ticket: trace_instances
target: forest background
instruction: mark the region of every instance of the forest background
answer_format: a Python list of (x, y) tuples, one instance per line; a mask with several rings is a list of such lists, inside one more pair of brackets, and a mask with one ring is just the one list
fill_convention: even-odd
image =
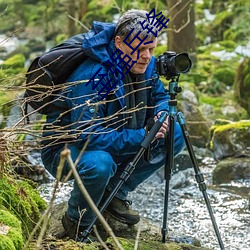
[[(0, 101), (1, 105), (14, 98), (20, 90), (15, 86), (23, 86), (25, 81), (25, 73), (30, 62), (38, 55), (69, 37), (78, 33), (83, 33), (90, 29), (93, 21), (116, 22), (118, 17), (125, 11), (132, 8), (150, 10), (155, 7), (156, 13), (162, 12), (165, 17), (170, 18), (168, 25), (159, 38), (158, 45), (155, 51), (155, 57), (168, 50), (178, 52), (188, 52), (193, 61), (193, 67), (188, 75), (181, 75), (180, 82), (188, 82), (190, 89), (195, 89), (201, 108), (205, 109), (212, 104), (212, 111), (206, 114), (208, 119), (225, 118), (235, 121), (249, 118), (250, 112), (250, 105), (248, 99), (250, 89), (249, 60), (250, 52), (249, 43), (250, 31), (249, 27), (250, 15), (250, 3), (246, 0), (233, 1), (210, 0), (162, 1), (155, 0), (133, 1), (109, 0), (101, 1), (93, 0), (89, 1), (83, 0), (45, 0), (41, 1), (23, 0), (0, 0), (1, 25), (0, 32), (4, 37), (0, 42), (0, 61), (1, 65), (0, 78)], [(2, 105), (1, 110), (2, 115), (1, 128), (6, 125), (5, 120), (10, 110), (11, 105)], [(19, 39), (18, 45), (11, 51), (6, 48), (5, 44), (14, 39)], [(230, 105), (233, 109), (223, 112), (221, 108)]]

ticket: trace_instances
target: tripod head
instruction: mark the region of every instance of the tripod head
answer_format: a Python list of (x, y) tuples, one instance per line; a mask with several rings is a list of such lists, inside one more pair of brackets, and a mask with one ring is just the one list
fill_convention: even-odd
[(182, 90), (182, 89), (179, 85), (178, 87), (179, 76), (177, 76), (176, 79), (174, 78), (173, 77), (169, 83), (169, 89), (168, 89), (170, 96), (170, 100), (174, 100), (177, 94), (181, 92)]
[(178, 82), (180, 74), (183, 73), (183, 74), (188, 73), (191, 68), (192, 64), (192, 62), (188, 54), (184, 53), (176, 54), (176, 52), (172, 51), (168, 51), (166, 52), (165, 52), (157, 58), (156, 62), (156, 66), (157, 72), (159, 75), (163, 76), (167, 79), (165, 80), (170, 80), (169, 87), (170, 100), (176, 99), (175, 98), (175, 96), (182, 91), (182, 88), (178, 86)]

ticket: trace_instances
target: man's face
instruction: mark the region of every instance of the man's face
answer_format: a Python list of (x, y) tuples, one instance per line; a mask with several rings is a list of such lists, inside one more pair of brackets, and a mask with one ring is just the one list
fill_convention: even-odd
[[(126, 54), (132, 58), (132, 59), (130, 63), (131, 65), (132, 61), (137, 61), (132, 67), (130, 71), (135, 74), (143, 74), (146, 70), (152, 57), (153, 53), (157, 43), (157, 39), (154, 39), (153, 42), (145, 45), (143, 44), (153, 40), (151, 39), (147, 39), (138, 47), (139, 53), (140, 51), (138, 60), (137, 59), (138, 51), (136, 51), (131, 55), (133, 51), (129, 46), (124, 43), (122, 38), (116, 35), (115, 40), (115, 44), (116, 48), (120, 49), (124, 54), (125, 55)], [(131, 45), (132, 48), (136, 48), (140, 42), (138, 39), (135, 39)]]

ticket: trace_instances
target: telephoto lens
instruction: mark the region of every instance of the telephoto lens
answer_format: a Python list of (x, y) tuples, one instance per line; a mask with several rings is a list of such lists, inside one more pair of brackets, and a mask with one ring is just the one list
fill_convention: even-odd
[(176, 52), (170, 51), (168, 51), (158, 57), (156, 62), (156, 66), (158, 74), (166, 77), (166, 79), (170, 79), (178, 76), (182, 73), (188, 73), (191, 68), (192, 64), (192, 62), (188, 54), (184, 53), (176, 54)]

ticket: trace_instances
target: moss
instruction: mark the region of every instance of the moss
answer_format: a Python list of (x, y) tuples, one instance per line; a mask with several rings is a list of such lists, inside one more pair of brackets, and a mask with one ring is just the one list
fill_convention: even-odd
[(223, 40), (223, 35), (225, 31), (229, 28), (232, 22), (234, 13), (227, 10), (223, 11), (222, 11), (216, 14), (215, 19), (210, 23), (210, 27), (211, 37), (213, 40)]
[(191, 79), (199, 88), (201, 92), (215, 95), (223, 93), (227, 90), (226, 86), (232, 86), (234, 82), (235, 74), (237, 68), (239, 63), (237, 59), (228, 61), (226, 60), (222, 61), (219, 57), (210, 55), (212, 51), (222, 51), (226, 48), (218, 43), (214, 43), (209, 45), (200, 47), (197, 49), (198, 57), (199, 62), (196, 67), (192, 69), (188, 75)]
[(0, 221), (6, 225), (17, 229), (17, 230), (21, 230), (21, 224), (20, 222), (16, 217), (6, 210), (0, 209)]
[(200, 103), (204, 103), (209, 104), (215, 107), (221, 107), (224, 102), (224, 101), (223, 97), (219, 96), (221, 97), (214, 97), (206, 95), (201, 95), (199, 98)]
[(8, 86), (15, 85), (13, 86), (18, 86), (22, 84), (24, 82), (25, 78), (25, 56), (22, 54), (17, 54), (13, 56), (4, 61), (1, 65), (0, 84), (3, 85), (7, 84)]
[(216, 69), (213, 74), (213, 78), (229, 86), (232, 86), (234, 82), (235, 75), (235, 71), (234, 70), (227, 67), (222, 67), (217, 69)]
[(4, 63), (2, 65), (2, 69), (7, 69), (11, 67), (21, 68), (24, 67), (25, 62), (25, 58), (23, 54), (17, 54), (13, 56), (4, 61)]
[(217, 43), (227, 51), (230, 52), (234, 51), (237, 46), (237, 43), (233, 40), (222, 40), (224, 41), (220, 41)]
[[(147, 240), (147, 242), (144, 241), (139, 239), (139, 241), (138, 250), (209, 250), (208, 248), (193, 246), (195, 245), (191, 245), (180, 243), (175, 243), (171, 242), (167, 243), (163, 243), (160, 241)], [(67, 241), (57, 240), (55, 241), (50, 241), (45, 243), (46, 245), (46, 249), (50, 249), (71, 250), (78, 250), (82, 249), (87, 250), (93, 250), (104, 249), (99, 242), (95, 242), (90, 244), (81, 243), (72, 241), (73, 240)], [(124, 250), (134, 250), (134, 240), (131, 239), (119, 238), (118, 239)], [(109, 238), (106, 242), (106, 244), (110, 250), (117, 249), (114, 245), (113, 240)], [(34, 243), (30, 245), (30, 249), (38, 249), (35, 245)]]
[(7, 250), (16, 250), (16, 249), (12, 240), (6, 235), (1, 235), (0, 233), (0, 249)]
[[(158, 250), (193, 250), (206, 249), (201, 247), (195, 247), (197, 246), (187, 244), (170, 242), (164, 243), (160, 242), (162, 241), (148, 240), (139, 240), (138, 249), (141, 250), (153, 250), (151, 249)], [(133, 250), (134, 248), (135, 242), (133, 239), (129, 239), (119, 238), (118, 239), (124, 250)], [(107, 241), (109, 243), (113, 245), (113, 241), (110, 237)]]
[(224, 31), (223, 35), (223, 39), (228, 40), (237, 41), (235, 42), (240, 41), (242, 44), (242, 41), (245, 36), (245, 35), (244, 31), (239, 29), (235, 26), (233, 26), (228, 29)]
[[(238, 142), (245, 143), (247, 144), (250, 140), (250, 133), (244, 132), (250, 129), (250, 120), (244, 120), (242, 121), (234, 122), (224, 125), (215, 125), (211, 127), (210, 134), (210, 138), (211, 138), (209, 146), (211, 150), (214, 150), (214, 145), (215, 137), (217, 141), (220, 141), (220, 144), (224, 144), (227, 145), (229, 153), (230, 152), (234, 152), (235, 143)], [(228, 136), (228, 135), (233, 132), (234, 134), (234, 143), (230, 142), (230, 136)]]
[[(205, 104), (211, 105), (213, 107), (212, 112), (213, 113), (207, 114), (207, 118), (213, 121), (220, 118), (223, 119), (227, 119), (233, 121), (237, 121), (242, 120), (250, 118), (249, 117), (246, 110), (242, 107), (240, 105), (237, 101), (235, 97), (233, 92), (229, 90), (224, 93), (220, 95), (215, 95), (211, 96), (206, 93), (199, 93), (199, 97), (198, 95), (200, 105)], [(230, 110), (225, 114), (227, 105), (228, 106), (233, 108), (231, 109), (236, 111), (234, 112), (230, 111)]]
[(223, 132), (234, 129), (240, 130), (242, 129), (249, 128), (250, 126), (250, 121), (238, 121), (240, 122), (230, 123), (225, 125), (219, 126), (215, 126), (215, 128), (214, 132), (216, 133)]
[[(229, 120), (223, 119), (216, 119), (215, 124), (216, 125), (225, 125), (233, 123)], [(215, 125), (214, 128), (216, 127)]]
[(217, 42), (204, 46), (198, 47), (197, 50), (198, 56), (197, 54), (198, 62), (197, 67), (192, 69), (188, 75), (193, 77), (195, 83), (203, 93), (215, 94), (214, 95), (223, 93), (227, 90), (226, 86), (232, 86), (234, 82), (235, 74), (239, 64), (239, 59), (238, 61), (239, 56), (235, 56), (233, 60), (221, 60), (221, 58), (210, 53), (217, 51), (231, 51), (235, 48), (235, 43), (230, 41), (225, 41), (223, 42)]
[(8, 102), (14, 99), (16, 94), (16, 93), (9, 91), (0, 91), (0, 107), (2, 110), (2, 106)]
[(3, 176), (0, 180), (0, 204), (13, 213), (21, 222), (23, 233), (26, 239), (31, 230), (33, 230), (35, 223), (39, 220), (40, 216), (40, 211), (45, 209), (46, 205), (45, 201), (41, 198), (36, 190), (30, 185), (26, 182), (22, 180), (15, 180), (8, 176)]
[(0, 235), (5, 237), (0, 237), (0, 249), (21, 249), (23, 245), (24, 242), (22, 234), (21, 224), (19, 220), (12, 214), (8, 211), (1, 209), (0, 212), (0, 223), (11, 228), (8, 229), (8, 233), (5, 235)]
[(98, 250), (99, 248), (97, 245), (92, 243), (93, 244), (84, 246), (84, 249), (87, 250)]
[(56, 36), (55, 40), (55, 44), (58, 45), (63, 42), (67, 39), (68, 39), (68, 36), (65, 34), (60, 34)]
[(21, 231), (16, 231), (16, 229), (12, 228), (11, 228), (7, 236), (11, 239), (16, 249), (21, 249), (24, 244), (24, 240), (22, 235), (22, 231), (20, 230)]
[[(100, 247), (100, 243), (98, 242), (94, 242), (90, 244), (83, 243), (79, 242), (76, 242), (72, 240), (66, 240), (54, 239), (46, 240), (45, 238), (43, 245), (45, 247), (41, 249), (51, 249), (70, 250), (83, 250), (81, 249), (88, 250), (94, 250), (103, 249), (103, 247)], [(29, 249), (33, 250), (36, 249), (40, 249), (42, 248), (38, 248), (35, 242), (33, 242), (29, 245)]]

